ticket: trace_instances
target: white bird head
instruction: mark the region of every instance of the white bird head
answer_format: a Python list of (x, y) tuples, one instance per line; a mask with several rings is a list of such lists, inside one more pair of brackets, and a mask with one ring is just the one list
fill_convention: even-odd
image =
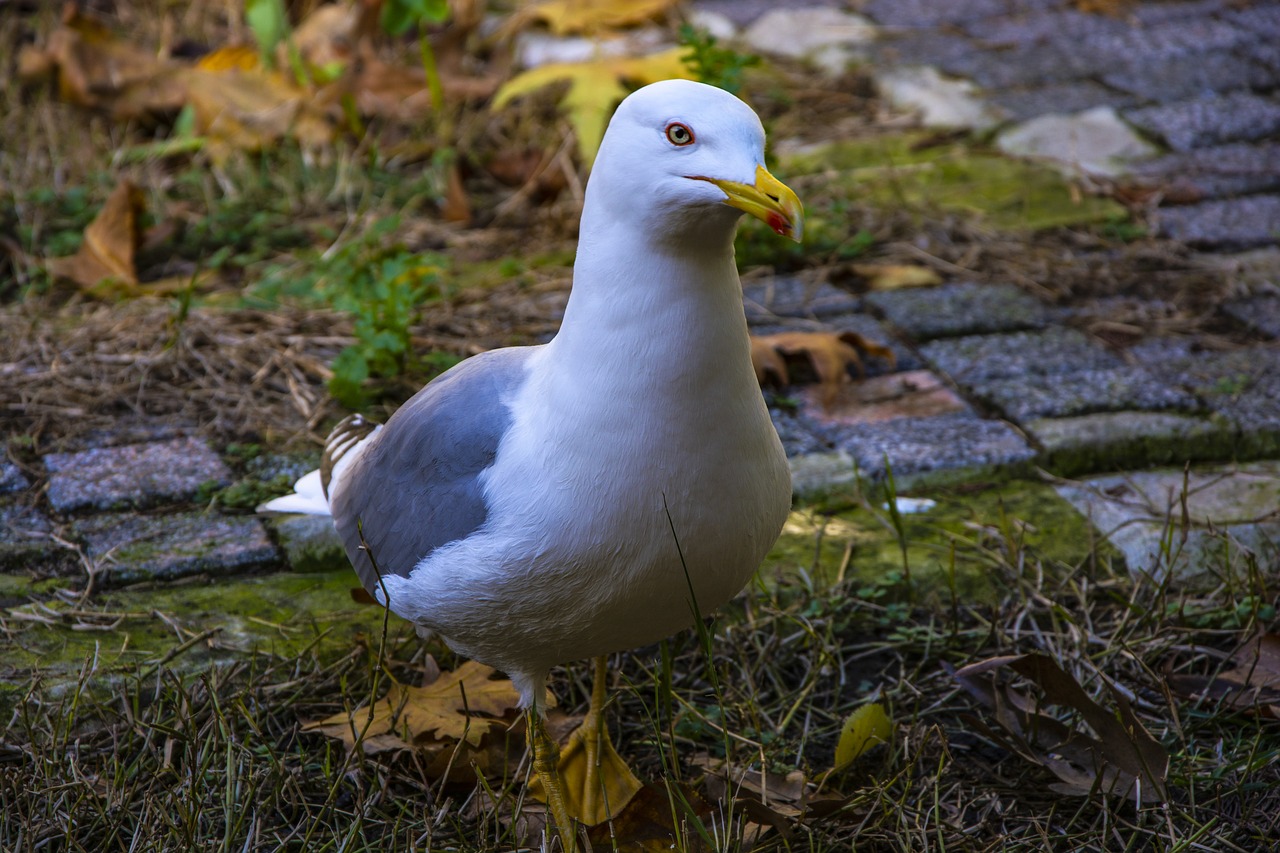
[(730, 234), (741, 211), (761, 219), (779, 234), (800, 241), (803, 228), (803, 208), (795, 193), (769, 173), (764, 165), (765, 134), (759, 118), (743, 101), (716, 87), (685, 80), (668, 80), (646, 86), (625, 99), (612, 117), (597, 157), (587, 192), (587, 213), (635, 225), (639, 233), (688, 239), (712, 230)]

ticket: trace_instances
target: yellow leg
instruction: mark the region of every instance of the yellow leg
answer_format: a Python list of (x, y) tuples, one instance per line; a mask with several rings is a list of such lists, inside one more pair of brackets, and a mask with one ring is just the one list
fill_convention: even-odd
[(533, 757), (533, 769), (542, 786), (550, 817), (555, 825), (564, 853), (577, 853), (577, 837), (576, 826), (566, 806), (558, 769), (559, 747), (547, 732), (543, 718), (535, 709), (529, 709), (527, 724), (529, 744)]
[[(592, 693), (588, 711), (581, 725), (582, 740), (586, 755), (586, 779), (584, 783), (582, 813), (586, 815), (597, 815), (598, 801), (602, 788), (600, 773), (600, 759), (602, 744), (608, 743), (606, 750), (614, 752), (607, 726), (604, 722), (603, 714), (606, 698), (608, 670), (606, 656), (599, 656), (593, 660), (594, 666)], [(616, 809), (617, 804), (604, 803), (605, 808), (612, 804)]]

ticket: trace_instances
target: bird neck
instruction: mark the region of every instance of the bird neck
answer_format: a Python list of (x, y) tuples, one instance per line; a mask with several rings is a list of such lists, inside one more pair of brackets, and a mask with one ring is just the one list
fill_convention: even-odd
[(551, 348), (560, 364), (591, 370), (615, 369), (634, 371), (678, 372), (687, 375), (708, 362), (714, 369), (728, 369), (746, 360), (749, 347), (740, 284), (733, 255), (732, 228), (706, 229), (697, 240), (662, 238), (637, 243), (635, 227), (587, 227), (585, 221), (574, 270), (574, 282), (562, 327)]

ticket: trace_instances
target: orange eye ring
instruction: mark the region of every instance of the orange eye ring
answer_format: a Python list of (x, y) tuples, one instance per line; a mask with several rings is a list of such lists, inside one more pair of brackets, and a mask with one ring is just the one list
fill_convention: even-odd
[(695, 139), (694, 133), (690, 127), (680, 122), (672, 122), (665, 127), (665, 135), (669, 142), (677, 146), (686, 146), (694, 143)]

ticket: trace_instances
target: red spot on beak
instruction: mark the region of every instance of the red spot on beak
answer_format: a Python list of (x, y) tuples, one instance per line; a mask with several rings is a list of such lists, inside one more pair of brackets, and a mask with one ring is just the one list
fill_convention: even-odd
[(786, 236), (788, 224), (786, 219), (778, 213), (770, 213), (767, 223), (776, 234)]

